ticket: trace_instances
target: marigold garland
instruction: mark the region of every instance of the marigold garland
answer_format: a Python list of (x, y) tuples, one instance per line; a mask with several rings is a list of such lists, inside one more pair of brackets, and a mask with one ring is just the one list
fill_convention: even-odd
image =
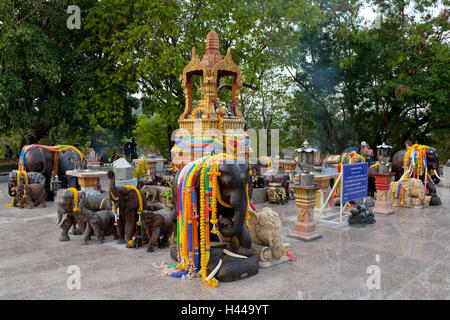
[(73, 202), (73, 212), (78, 212), (79, 210), (78, 206), (79, 202), (79, 198), (78, 191), (76, 188), (69, 188), (66, 190), (68, 190), (72, 191), (74, 195)]
[(428, 173), (428, 166), (427, 162), (426, 151), (430, 146), (415, 144), (413, 146), (409, 147), (404, 157), (403, 162), (403, 166), (404, 172), (400, 179), (394, 183), (393, 187), (394, 199), (402, 205), (404, 198), (404, 189), (402, 185), (402, 181), (412, 176), (414, 178), (420, 179), (423, 175), (425, 180), (424, 187), (426, 191), (429, 174)]
[[(236, 159), (234, 157), (223, 153), (217, 155), (209, 156), (199, 159), (188, 164), (182, 168), (179, 174), (177, 184), (177, 255), (179, 272), (172, 273), (172, 276), (179, 277), (192, 275), (197, 269), (204, 283), (213, 287), (217, 287), (218, 283), (217, 279), (213, 278), (207, 280), (206, 268), (209, 262), (210, 254), (209, 233), (218, 233), (217, 202), (226, 207), (231, 209), (231, 205), (224, 202), (221, 198), (218, 178), (221, 174), (218, 170), (218, 165), (220, 161)], [(200, 182), (200, 187), (198, 200), (195, 188), (195, 183), (198, 175)], [(249, 214), (248, 205), (245, 219), (248, 227)], [(197, 235), (197, 221), (199, 225), (200, 232)], [(246, 190), (247, 201), (249, 201), (247, 185)], [(214, 226), (210, 232), (209, 223)], [(199, 215), (197, 212), (197, 206), (199, 203)], [(200, 261), (196, 260), (200, 252)], [(249, 174), (253, 174), (250, 170)]]

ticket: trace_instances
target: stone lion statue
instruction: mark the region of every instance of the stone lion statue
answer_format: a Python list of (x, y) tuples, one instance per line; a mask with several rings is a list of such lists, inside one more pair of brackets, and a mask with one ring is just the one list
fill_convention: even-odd
[[(404, 191), (404, 195), (402, 199), (399, 199), (398, 205), (403, 205), (411, 207), (417, 207), (428, 206), (431, 200), (431, 196), (426, 196), (426, 191), (423, 183), (420, 179), (408, 178), (402, 181), (401, 184)], [(396, 184), (392, 183), (391, 185), (389, 198), (392, 204), (397, 202), (394, 197), (396, 190), (395, 188)]]
[(250, 223), (250, 234), (252, 242), (252, 247), (260, 262), (260, 267), (263, 268), (269, 267), (289, 260), (286, 254), (289, 249), (289, 243), (282, 243), (281, 232), (281, 221), (278, 214), (269, 207), (266, 207), (257, 212), (253, 211), (249, 208), (250, 218), (249, 225)]

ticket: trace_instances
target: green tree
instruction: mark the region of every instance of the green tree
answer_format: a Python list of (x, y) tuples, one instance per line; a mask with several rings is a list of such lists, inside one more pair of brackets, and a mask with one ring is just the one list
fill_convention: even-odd
[[(6, 133), (17, 133), (35, 143), (47, 136), (52, 129), (61, 125), (85, 137), (96, 124), (107, 126), (122, 131), (128, 131), (133, 124), (131, 110), (135, 106), (123, 88), (103, 86), (95, 71), (99, 66), (98, 57), (91, 52), (79, 50), (80, 45), (86, 35), (84, 28), (69, 30), (65, 24), (70, 15), (66, 11), (73, 1), (64, 0), (51, 2), (35, 0), (24, 1), (20, 0), (13, 0), (0, 2), (0, 131)], [(90, 0), (80, 0), (75, 2), (81, 9), (81, 20), (85, 21), (87, 13), (95, 2)], [(99, 95), (108, 98), (110, 105), (95, 103)], [(96, 95), (91, 94), (94, 90)]]
[[(292, 24), (286, 15), (299, 15), (311, 7), (302, 2), (266, 0), (228, 1), (210, 0), (206, 1), (158, 0), (151, 1), (137, 0), (132, 2), (120, 0), (107, 0), (97, 3), (91, 10), (87, 18), (86, 27), (89, 33), (83, 44), (83, 48), (100, 54), (101, 62), (97, 74), (105, 85), (120, 85), (130, 94), (138, 93), (142, 94), (142, 112), (150, 118), (157, 114), (163, 118), (170, 149), (172, 145), (171, 134), (178, 126), (177, 119), (184, 109), (185, 99), (179, 78), (191, 57), (192, 47), (201, 55), (205, 50), (205, 37), (213, 29), (219, 34), (221, 51), (224, 55), (227, 48), (231, 46), (233, 59), (240, 67), (245, 77), (243, 93), (247, 90), (257, 90), (262, 88), (260, 82), (266, 72), (279, 65), (281, 53), (288, 45), (293, 30)], [(109, 105), (109, 95), (101, 96), (96, 95), (98, 103)], [(244, 114), (247, 106), (244, 102), (241, 106)], [(225, 80), (222, 86), (226, 89), (228, 84)], [(227, 90), (221, 90), (223, 95), (228, 95)]]

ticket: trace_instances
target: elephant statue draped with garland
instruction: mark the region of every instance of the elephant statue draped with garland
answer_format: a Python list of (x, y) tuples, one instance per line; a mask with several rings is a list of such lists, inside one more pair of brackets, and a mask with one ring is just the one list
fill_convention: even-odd
[(109, 198), (115, 203), (115, 207), (119, 210), (118, 216), (119, 216), (117, 223), (118, 235), (117, 244), (126, 244), (126, 248), (133, 248), (134, 244), (133, 238), (135, 233), (140, 237), (144, 237), (145, 235), (141, 226), (141, 230), (137, 230), (136, 223), (139, 219), (139, 209), (141, 211), (147, 207), (147, 202), (146, 195), (143, 191), (137, 190), (137, 192), (134, 188), (120, 187), (116, 187), (114, 171), (108, 170), (107, 176), (110, 180), (109, 189)]
[[(45, 176), (38, 172), (21, 172), (15, 169), (9, 173), (8, 178), (8, 194), (10, 197), (14, 197), (14, 201), (13, 206), (17, 206), (18, 202), (17, 195), (17, 187), (19, 183), (26, 184), (28, 180), (28, 184), (40, 184), (44, 186), (46, 181)], [(18, 172), (19, 172), (21, 178), (17, 179)]]
[[(436, 206), (441, 204), (441, 200), (436, 191), (436, 186), (440, 181), (440, 177), (441, 175), (439, 165), (439, 157), (436, 149), (432, 147), (428, 147), (426, 150), (426, 156), (429, 176), (425, 177), (423, 174), (420, 178), (424, 184), (427, 180), (426, 188), (431, 199), (429, 203), (430, 206)], [(392, 161), (392, 167), (391, 172), (395, 173), (395, 181), (398, 181), (404, 173), (403, 162), (407, 150), (401, 150), (394, 154)]]
[(45, 190), (43, 185), (37, 183), (33, 184), (19, 184), (17, 188), (17, 195), (21, 200), (18, 207), (23, 208), (26, 203), (29, 210), (30, 209), (41, 204), (42, 207), (46, 207), (45, 194)]
[[(228, 240), (225, 249), (223, 246), (211, 247), (209, 261), (206, 268), (207, 273), (211, 275), (215, 273), (215, 278), (220, 281), (228, 282), (237, 280), (254, 275), (258, 273), (258, 259), (253, 253), (251, 237), (245, 223), (246, 219), (249, 200), (248, 195), (248, 189), (251, 184), (251, 172), (249, 162), (243, 159), (236, 159), (232, 160), (219, 160), (217, 166), (218, 175), (217, 180), (219, 189), (217, 198), (222, 199), (217, 204), (218, 231), (222, 237)], [(178, 212), (178, 184), (180, 175), (183, 171), (183, 167), (177, 173), (172, 183), (172, 191), (174, 202), (175, 212)], [(196, 200), (201, 198), (201, 174), (197, 174), (194, 185)], [(218, 236), (211, 230), (209, 236), (212, 241), (219, 241)], [(177, 252), (176, 248), (172, 248), (171, 253), (171, 257), (177, 261)], [(231, 246), (231, 240), (234, 238), (238, 240), (235, 246)], [(196, 204), (198, 213), (201, 209), (200, 200)], [(200, 234), (200, 227), (197, 232)]]
[(425, 190), (423, 182), (421, 180), (412, 178), (407, 178), (401, 181), (401, 186), (404, 190), (404, 194), (403, 198), (398, 201), (403, 203), (396, 203), (394, 196), (396, 190), (396, 184), (392, 183), (390, 189), (389, 198), (390, 202), (396, 205), (400, 204), (405, 205), (410, 207), (421, 208), (424, 206), (428, 206), (431, 200), (431, 196), (427, 196)]

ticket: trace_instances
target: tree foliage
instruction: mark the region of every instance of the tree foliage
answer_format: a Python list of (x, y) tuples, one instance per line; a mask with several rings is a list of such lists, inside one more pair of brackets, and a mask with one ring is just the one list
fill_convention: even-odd
[[(133, 125), (132, 108), (136, 106), (136, 102), (130, 101), (127, 91), (122, 88), (104, 86), (96, 71), (100, 65), (99, 57), (89, 51), (78, 50), (86, 34), (84, 28), (69, 30), (65, 24), (70, 15), (65, 11), (74, 1), (53, 1), (49, 2), (34, 0), (25, 1), (19, 0), (1, 1), (0, 11), (0, 131), (7, 133), (15, 132), (28, 139), (32, 143), (39, 142), (42, 138), (47, 137), (52, 128), (62, 126), (83, 136), (89, 135), (95, 125), (108, 126), (125, 133)], [(96, 1), (82, 0), (76, 2), (82, 9), (81, 20), (85, 21), (87, 12)], [(99, 96), (108, 98), (109, 104), (97, 103)]]

